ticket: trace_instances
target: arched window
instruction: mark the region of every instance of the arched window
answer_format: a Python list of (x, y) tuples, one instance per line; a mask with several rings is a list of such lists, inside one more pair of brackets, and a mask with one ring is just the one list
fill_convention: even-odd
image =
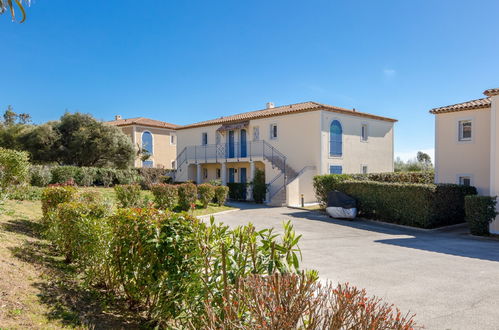
[(330, 156), (342, 156), (342, 127), (339, 121), (337, 120), (333, 120), (330, 126)]
[(151, 155), (153, 154), (153, 140), (152, 135), (150, 132), (146, 131), (147, 132), (143, 132), (142, 137), (142, 149), (146, 152)]

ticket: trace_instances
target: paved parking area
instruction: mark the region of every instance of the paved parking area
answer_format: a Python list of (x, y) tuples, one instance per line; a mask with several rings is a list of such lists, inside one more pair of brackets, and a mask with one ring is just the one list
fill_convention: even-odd
[(232, 226), (240, 225), (252, 222), (258, 228), (274, 227), (280, 230), (283, 221), (291, 220), (297, 232), (303, 235), (300, 245), (303, 256), (302, 266), (317, 269), (322, 279), (344, 282), (367, 289), (369, 294), (378, 296), (406, 311), (417, 313), (416, 320), (428, 329), (499, 329), (499, 241), (488, 239), (474, 238), (461, 232), (441, 230), (427, 231), (401, 227), (369, 221), (355, 221), (333, 220), (320, 213), (287, 208), (273, 208), (248, 204), (237, 204), (242, 210), (218, 215), (215, 219)]

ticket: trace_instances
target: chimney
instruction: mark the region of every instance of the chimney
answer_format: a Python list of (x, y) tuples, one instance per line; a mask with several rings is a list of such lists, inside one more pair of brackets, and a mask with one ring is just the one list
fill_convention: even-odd
[(274, 103), (272, 102), (267, 102), (266, 105), (266, 109), (270, 109), (275, 107)]
[(115, 120), (121, 120), (122, 118), (122, 116), (120, 115), (115, 115)]

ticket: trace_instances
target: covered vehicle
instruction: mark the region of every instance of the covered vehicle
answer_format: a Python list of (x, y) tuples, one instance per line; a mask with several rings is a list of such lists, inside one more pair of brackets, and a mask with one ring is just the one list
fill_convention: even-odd
[(333, 218), (348, 219), (354, 219), (357, 214), (357, 204), (355, 199), (348, 195), (338, 191), (332, 191), (328, 193), (328, 201), (326, 209), (327, 214)]

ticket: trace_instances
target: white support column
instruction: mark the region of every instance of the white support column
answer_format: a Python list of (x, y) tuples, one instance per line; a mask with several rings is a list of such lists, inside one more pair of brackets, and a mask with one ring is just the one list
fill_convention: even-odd
[(253, 200), (253, 187), (251, 183), (254, 181), (256, 170), (255, 163), (254, 161), (250, 161), (250, 174), (249, 181), (250, 185), (248, 186), (247, 193), (247, 200)]
[(221, 182), (223, 186), (227, 185), (227, 169), (226, 164), (227, 163), (223, 162), (221, 164)]
[(197, 164), (197, 168), (196, 183), (199, 184), (202, 182), (201, 173), (201, 164)]

